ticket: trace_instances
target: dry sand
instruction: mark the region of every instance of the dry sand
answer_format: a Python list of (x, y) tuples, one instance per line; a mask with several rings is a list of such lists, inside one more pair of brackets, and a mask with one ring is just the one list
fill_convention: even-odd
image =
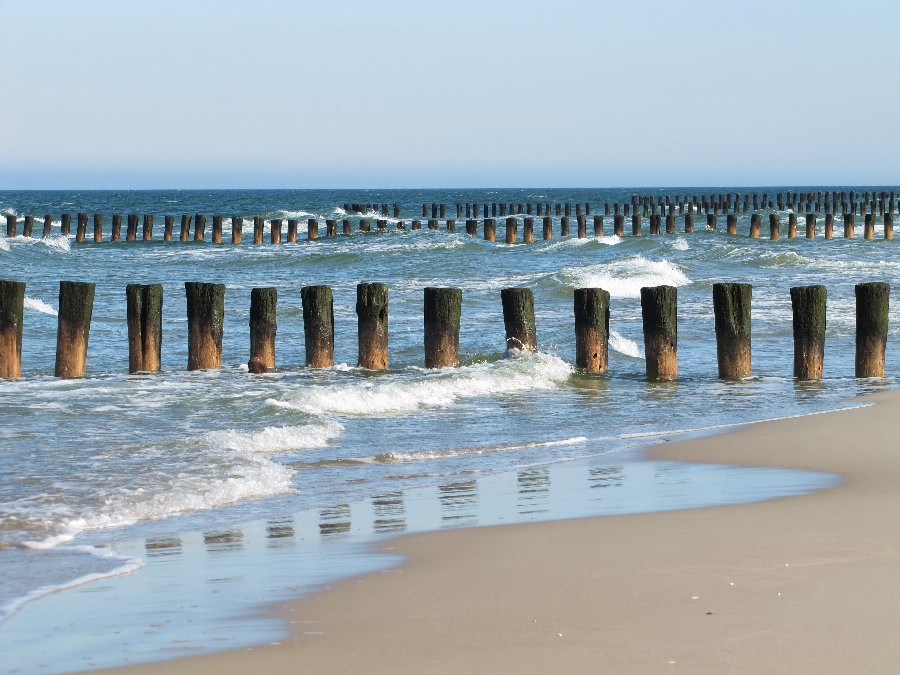
[(844, 475), (841, 486), (811, 495), (737, 506), (451, 531), (393, 539), (387, 547), (408, 557), (408, 563), (399, 568), (340, 583), (318, 595), (287, 604), (279, 610), (296, 623), (297, 635), (283, 645), (208, 655), (132, 668), (141, 673), (301, 672), (306, 673), (614, 673), (630, 672), (849, 673), (900, 673), (900, 391), (872, 396), (877, 406), (748, 426), (732, 433), (653, 447), (653, 458), (821, 470)]

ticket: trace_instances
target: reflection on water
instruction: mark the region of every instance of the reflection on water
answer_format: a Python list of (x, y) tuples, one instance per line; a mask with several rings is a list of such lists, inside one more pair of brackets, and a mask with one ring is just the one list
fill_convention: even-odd
[(242, 548), (243, 534), (239, 529), (204, 532), (203, 537), (205, 546), (210, 553), (215, 553), (239, 550)]
[(339, 504), (320, 511), (321, 522), (319, 524), (319, 530), (322, 537), (330, 537), (343, 536), (350, 532), (351, 526), (351, 507), (347, 504)]
[(442, 514), (442, 527), (457, 527), (472, 526), (477, 524), (475, 511), (478, 504), (477, 480), (473, 479), (467, 481), (457, 482), (439, 486), (439, 497)]
[(518, 503), (518, 513), (525, 516), (548, 512), (547, 500), (550, 490), (550, 472), (548, 467), (519, 470), (517, 474), (517, 481), (519, 498)]
[(588, 483), (590, 488), (622, 487), (622, 468), (619, 466), (600, 466), (598, 467), (591, 467), (588, 472)]
[(375, 518), (373, 522), (373, 528), (376, 533), (386, 533), (399, 532), (406, 529), (405, 510), (402, 492), (395, 492), (372, 498), (372, 505)]
[(294, 532), (294, 526), (293, 528), (294, 518), (291, 516), (268, 520), (266, 524), (266, 533), (269, 547), (276, 547), (293, 544)]
[(160, 537), (148, 537), (145, 542), (145, 550), (147, 555), (153, 557), (180, 555), (182, 548), (182, 542), (180, 537), (174, 536), (162, 536)]

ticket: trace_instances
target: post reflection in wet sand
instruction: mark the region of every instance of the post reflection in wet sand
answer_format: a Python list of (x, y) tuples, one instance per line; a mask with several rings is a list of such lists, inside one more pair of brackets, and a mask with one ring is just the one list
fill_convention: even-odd
[(517, 472), (518, 504), (518, 513), (525, 516), (548, 512), (550, 507), (547, 501), (550, 495), (551, 481), (549, 467), (521, 469)]
[(406, 529), (405, 510), (402, 491), (379, 496), (372, 498), (372, 504), (375, 518), (373, 522), (373, 528), (376, 533), (393, 533), (402, 531)]
[(231, 530), (211, 531), (203, 533), (204, 544), (210, 553), (216, 553), (241, 550), (243, 547), (243, 533), (237, 529)]
[(476, 478), (471, 480), (446, 484), (438, 487), (442, 516), (442, 527), (457, 527), (472, 526), (478, 523), (476, 513), (478, 505), (478, 484)]
[(281, 518), (266, 520), (266, 536), (268, 546), (272, 548), (293, 545), (295, 532), (294, 527), (294, 519), (291, 515)]
[(145, 542), (145, 549), (148, 556), (155, 557), (175, 556), (182, 554), (182, 541), (180, 537), (176, 536), (160, 536), (158, 537), (148, 537)]
[(339, 504), (320, 511), (320, 518), (319, 529), (321, 537), (335, 537), (347, 535), (351, 529), (351, 509), (349, 504)]

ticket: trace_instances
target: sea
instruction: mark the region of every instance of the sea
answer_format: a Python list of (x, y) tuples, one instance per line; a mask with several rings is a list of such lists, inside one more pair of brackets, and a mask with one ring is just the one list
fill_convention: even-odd
[[(603, 235), (583, 238), (559, 236), (559, 216), (554, 216), (554, 239), (529, 243), (505, 243), (499, 218), (497, 244), (466, 234), (462, 218), (454, 231), (409, 228), (424, 204), (445, 203), (454, 218), (456, 202), (581, 204), (629, 203), (632, 194), (677, 195), (862, 189), (900, 191), (891, 186), (739, 186), (605, 189), (0, 191), (0, 215), (36, 215), (35, 238), (0, 238), (0, 278), (27, 282), (21, 379), (0, 383), (0, 669), (6, 672), (70, 672), (278, 642), (293, 634), (317, 635), (314, 615), (287, 619), (271, 610), (279, 602), (322, 590), (336, 581), (403, 563), (389, 552), (391, 537), (441, 529), (700, 507), (796, 495), (835, 485), (840, 477), (806, 472), (650, 461), (647, 446), (770, 419), (817, 414), (856, 405), (855, 397), (896, 386), (899, 363), (894, 355), (900, 324), (896, 302), (891, 309), (886, 378), (854, 379), (855, 283), (874, 281), (900, 282), (900, 245), (883, 239), (879, 217), (874, 241), (822, 237), (823, 217), (816, 240), (797, 239), (748, 239), (750, 213), (738, 214), (738, 236), (707, 230), (701, 217), (693, 233), (664, 234), (616, 237), (606, 216)], [(752, 283), (752, 377), (728, 382), (718, 379), (711, 286), (722, 281)], [(646, 381), (639, 289), (663, 284), (678, 287), (678, 382)], [(62, 279), (96, 283), (86, 377), (67, 380), (54, 378), (59, 283)], [(818, 383), (792, 379), (791, 287), (813, 283), (828, 287), (825, 377)], [(221, 282), (226, 287), (222, 368), (188, 372), (185, 281)], [(164, 287), (162, 373), (129, 375), (125, 286), (136, 282)], [(463, 289), (459, 367), (433, 370), (423, 368), (423, 288), (447, 285)], [(611, 295), (609, 372), (600, 376), (576, 369), (572, 292), (579, 287), (601, 287)], [(389, 287), (389, 370), (361, 370), (357, 365), (356, 285), (381, 281)], [(323, 284), (334, 289), (335, 367), (306, 369), (300, 288)], [(278, 288), (276, 371), (264, 374), (248, 373), (250, 294), (254, 287)], [(507, 286), (533, 290), (539, 350), (529, 354), (507, 353), (500, 293)], [(61, 213), (104, 213), (106, 242), (79, 244), (59, 232)], [(107, 240), (112, 213), (155, 215), (154, 240), (114, 243)], [(402, 231), (391, 216), (384, 231), (358, 232), (359, 215), (344, 212), (345, 203), (401, 204)], [(300, 220), (298, 243), (268, 244), (252, 244), (253, 216)], [(214, 214), (224, 215), (225, 242), (230, 241), (231, 216), (244, 217), (244, 244), (211, 244), (210, 225)], [(180, 214), (208, 216), (206, 242), (177, 242)], [(353, 235), (324, 237), (326, 218), (352, 219)], [(163, 241), (163, 216), (176, 215), (176, 241)], [(319, 218), (320, 239), (307, 242), (306, 219)], [(40, 238), (44, 214), (54, 216), (51, 237)]]

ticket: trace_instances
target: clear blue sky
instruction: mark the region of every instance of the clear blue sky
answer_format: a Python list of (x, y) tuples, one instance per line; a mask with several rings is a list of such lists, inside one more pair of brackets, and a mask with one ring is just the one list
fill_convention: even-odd
[(895, 0), (857, 0), (852, 3), (804, 0), (593, 0), (518, 1), (340, 0), (0, 0), (3, 47), (0, 70), (4, 101), (0, 109), (0, 189), (33, 188), (574, 186), (819, 184), (893, 184), (898, 182), (900, 138), (900, 4)]

